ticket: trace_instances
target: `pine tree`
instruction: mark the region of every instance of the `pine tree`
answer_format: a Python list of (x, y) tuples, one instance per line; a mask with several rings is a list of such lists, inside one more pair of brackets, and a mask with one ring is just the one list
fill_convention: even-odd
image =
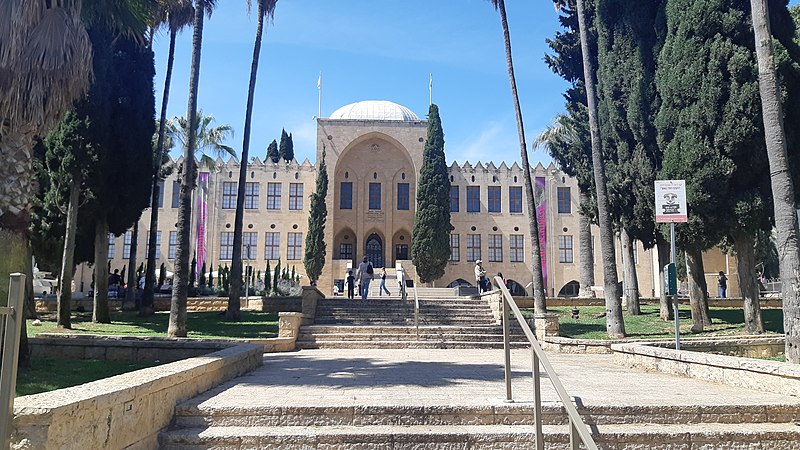
[(277, 140), (273, 140), (269, 145), (267, 149), (267, 156), (273, 163), (277, 164), (280, 160), (280, 154), (278, 148)]
[(306, 237), (304, 264), (307, 275), (311, 284), (314, 285), (321, 274), (325, 264), (326, 250), (326, 246), (324, 240), (324, 232), (327, 215), (326, 201), (328, 186), (328, 177), (325, 159), (326, 155), (324, 143), (322, 157), (318, 170), (315, 191), (311, 197), (310, 213), (308, 220), (308, 231)]
[(423, 160), (417, 190), (417, 209), (412, 236), (412, 259), (421, 282), (426, 283), (439, 279), (444, 275), (444, 269), (450, 256), (450, 183), (444, 150), (444, 137), (437, 104), (430, 104), (427, 134), (423, 155)]

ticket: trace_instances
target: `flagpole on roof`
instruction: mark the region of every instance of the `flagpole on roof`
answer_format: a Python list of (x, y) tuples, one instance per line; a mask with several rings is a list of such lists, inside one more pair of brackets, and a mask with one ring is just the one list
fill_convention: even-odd
[(429, 73), (429, 106), (432, 105), (432, 73)]
[(317, 117), (321, 119), (321, 109), (322, 89), (321, 91), (322, 83), (322, 72), (320, 72), (318, 79), (317, 88), (318, 86), (318, 113)]

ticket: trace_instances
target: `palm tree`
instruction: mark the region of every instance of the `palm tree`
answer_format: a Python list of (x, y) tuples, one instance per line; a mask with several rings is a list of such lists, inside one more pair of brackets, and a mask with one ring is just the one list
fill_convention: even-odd
[[(264, 18), (273, 18), (277, 0), (255, 0), (257, 4), (258, 21), (251, 67), (245, 122), (243, 134), (243, 142), (238, 185), (237, 202), (234, 225), (234, 232), (230, 291), (226, 319), (230, 321), (240, 321), (240, 290), (242, 282), (242, 243), (243, 221), (247, 166), (249, 155), (250, 136), (252, 113), (263, 30)], [(249, 12), (253, 0), (247, 0), (247, 8)]]
[(795, 202), (795, 193), (788, 161), (780, 91), (777, 79), (769, 20), (768, 0), (750, 0), (759, 75), (759, 83), (767, 151), (771, 175), (771, 185), (773, 196), (775, 224), (778, 240), (778, 250), (782, 288), (784, 327), (786, 339), (785, 350), (786, 361), (800, 365), (800, 236), (798, 236), (798, 221)]
[[(598, 219), (604, 277), (604, 294), (606, 310), (606, 326), (608, 335), (613, 338), (621, 338), (625, 336), (625, 329), (622, 314), (621, 301), (618, 286), (614, 241), (614, 231), (612, 225), (605, 180), (604, 165), (602, 154), (598, 116), (595, 80), (595, 71), (590, 53), (585, 16), (584, 0), (576, 0), (584, 73), (584, 78), (587, 100), (590, 133), (592, 146), (592, 161), (598, 210)], [(553, 0), (557, 11), (568, 5), (567, 0)]]
[(512, 97), (514, 104), (519, 139), (523, 173), (526, 191), (526, 200), (528, 211), (533, 273), (532, 287), (534, 296), (534, 305), (535, 313), (540, 314), (546, 312), (546, 302), (541, 262), (539, 235), (539, 226), (534, 199), (534, 194), (525, 139), (522, 114), (518, 96), (514, 72), (509, 31), (504, 0), (489, 0), (495, 9), (499, 10), (503, 32), (507, 67)]
[[(161, 26), (166, 26), (169, 31), (170, 42), (158, 130), (155, 162), (161, 165), (167, 150), (171, 148), (164, 145), (167, 123), (167, 111), (174, 59), (175, 46), (177, 33), (186, 26), (191, 25), (194, 14), (194, 10), (191, 0), (160, 0), (154, 15), (154, 21), (152, 33)], [(153, 308), (155, 272), (156, 245), (158, 222), (158, 205), (160, 182), (163, 178), (160, 170), (154, 170), (152, 189), (150, 227), (148, 236), (149, 244), (148, 249), (145, 282), (140, 315), (147, 316), (153, 314)], [(135, 288), (127, 290), (133, 294)]]
[[(181, 180), (179, 203), (176, 256), (174, 270), (175, 274), (174, 279), (168, 335), (172, 337), (186, 337), (186, 302), (188, 295), (190, 256), (191, 195), (195, 185), (196, 172), (195, 149), (201, 152), (201, 166), (214, 167), (214, 159), (206, 151), (210, 151), (216, 155), (226, 154), (236, 157), (235, 151), (229, 146), (223, 144), (232, 134), (231, 125), (214, 126), (214, 117), (204, 115), (202, 110), (198, 110), (194, 96), (190, 94), (191, 103), (196, 113), (192, 120), (182, 117), (175, 117), (170, 121), (169, 132), (171, 137), (184, 148), (184, 159), (179, 170)], [(196, 89), (196, 77), (193, 73), (190, 84)], [(196, 6), (196, 12), (199, 6), (204, 0), (199, 0)], [(197, 31), (195, 27), (195, 40), (198, 40)], [(196, 19), (193, 26), (199, 26)], [(199, 24), (202, 29), (202, 17)]]

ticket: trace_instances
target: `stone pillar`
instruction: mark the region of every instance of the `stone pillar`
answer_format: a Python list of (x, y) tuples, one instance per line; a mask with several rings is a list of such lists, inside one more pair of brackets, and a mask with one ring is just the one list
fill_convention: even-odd
[(296, 339), (298, 335), (302, 319), (303, 314), (294, 312), (279, 312), (279, 330), (278, 337), (283, 338), (292, 338)]
[(534, 333), (538, 341), (543, 342), (546, 336), (559, 336), (559, 315), (555, 313), (534, 314)]
[(315, 317), (317, 301), (325, 297), (323, 293), (314, 286), (302, 286), (302, 313), (312, 319)]

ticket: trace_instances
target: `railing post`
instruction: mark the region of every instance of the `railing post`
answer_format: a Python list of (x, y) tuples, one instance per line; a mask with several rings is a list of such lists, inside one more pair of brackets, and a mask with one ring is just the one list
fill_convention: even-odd
[(10, 438), (12, 423), (17, 371), (17, 363), (19, 352), (19, 339), (24, 318), (23, 312), (24, 290), (26, 275), (19, 273), (12, 273), (10, 277), (8, 303), (4, 316), (2, 359), (0, 366), (0, 425), (0, 442), (3, 450), (10, 448)]
[(542, 403), (541, 398), (541, 382), (539, 358), (532, 346), (531, 350), (532, 356), (532, 370), (534, 386), (534, 417), (536, 432), (536, 446), (537, 450), (544, 450), (543, 431)]
[(505, 297), (503, 296), (502, 306), (503, 322), (503, 344), (505, 361), (504, 374), (505, 372), (506, 394), (506, 402), (512, 402), (513, 400), (511, 382), (511, 370), (510, 347), (510, 317), (509, 306)]
[(573, 422), (571, 417), (569, 421), (570, 435), (570, 446), (571, 450), (580, 450), (581, 439), (576, 428)]

